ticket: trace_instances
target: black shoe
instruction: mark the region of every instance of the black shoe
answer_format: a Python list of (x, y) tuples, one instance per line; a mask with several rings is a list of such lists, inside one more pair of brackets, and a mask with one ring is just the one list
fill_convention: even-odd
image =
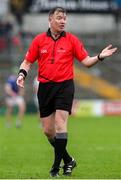
[(63, 167), (63, 175), (70, 176), (72, 174), (72, 170), (77, 166), (76, 162), (73, 157), (72, 161), (67, 164), (66, 163)]
[(52, 167), (52, 169), (50, 171), (50, 176), (53, 177), (59, 177), (59, 169), (57, 168)]

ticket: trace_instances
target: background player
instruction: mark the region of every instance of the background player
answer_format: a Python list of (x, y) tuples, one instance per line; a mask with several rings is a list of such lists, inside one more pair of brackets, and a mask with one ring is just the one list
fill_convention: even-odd
[(24, 93), (24, 89), (21, 88), (17, 86), (16, 81), (17, 76), (14, 74), (13, 74), (9, 76), (5, 85), (5, 94), (6, 92), (5, 101), (7, 110), (6, 111), (6, 118), (7, 124), (6, 122), (7, 127), (11, 127), (12, 119), (12, 115), (13, 109), (16, 105), (18, 108), (18, 113), (16, 123), (16, 127), (20, 128), (22, 124), (23, 117), (25, 112), (26, 107), (24, 97), (23, 98)]

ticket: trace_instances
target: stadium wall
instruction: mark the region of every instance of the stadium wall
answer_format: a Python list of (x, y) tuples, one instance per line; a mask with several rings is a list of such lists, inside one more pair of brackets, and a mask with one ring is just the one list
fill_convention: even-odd
[[(105, 32), (109, 31), (114, 30), (116, 26), (115, 25), (115, 21), (114, 16), (110, 14), (111, 15), (105, 15), (107, 14), (102, 15), (96, 14), (98, 15), (92, 14), (68, 14), (67, 27), (66, 29), (71, 32), (78, 33), (92, 33)], [(45, 31), (48, 27), (48, 14), (27, 14), (25, 15), (24, 16), (23, 29), (24, 31), (35, 32), (40, 32)]]

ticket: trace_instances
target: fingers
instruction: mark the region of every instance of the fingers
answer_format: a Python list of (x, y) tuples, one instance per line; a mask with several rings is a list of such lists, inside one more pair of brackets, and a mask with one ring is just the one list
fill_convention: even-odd
[(118, 48), (116, 47), (112, 48), (112, 44), (109, 45), (105, 48), (104, 48), (100, 54), (102, 58), (103, 57), (105, 58), (109, 56), (110, 56), (116, 52)]
[(109, 50), (112, 46), (112, 44), (109, 44), (107, 47)]
[(102, 52), (105, 52), (103, 53), (108, 52), (109, 54), (109, 52), (113, 53), (117, 51), (118, 48), (116, 47), (112, 48), (112, 44), (110, 44), (110, 45), (103, 49)]
[(19, 77), (18, 77), (16, 82), (18, 86), (21, 86), (19, 87), (24, 88), (24, 80), (23, 76), (19, 75)]
[(113, 48), (107, 51), (111, 54), (112, 54), (116, 52), (117, 50), (117, 48)]
[(20, 84), (18, 84), (19, 87), (24, 88), (24, 85)]
[(104, 50), (109, 50), (112, 46), (112, 44), (109, 45), (102, 50), (106, 51)]
[(22, 88), (24, 88), (24, 87), (23, 83), (19, 82), (17, 82), (17, 85)]
[(116, 52), (118, 48), (116, 47), (111, 50), (114, 52)]
[(112, 44), (108, 45), (105, 49), (105, 50), (109, 50), (116, 51), (117, 49), (117, 47), (112, 48)]

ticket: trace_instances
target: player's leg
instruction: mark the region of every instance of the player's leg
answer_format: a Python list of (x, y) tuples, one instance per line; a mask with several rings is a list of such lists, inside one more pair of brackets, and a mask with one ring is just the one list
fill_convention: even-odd
[(39, 111), (39, 107), (37, 95), (35, 93), (34, 97), (34, 101), (37, 112), (37, 117), (39, 125), (39, 128), (41, 128), (41, 121)]
[(6, 105), (6, 127), (10, 128), (12, 123), (12, 114), (13, 106), (12, 99), (8, 98), (7, 97), (5, 101)]
[(26, 108), (25, 102), (23, 97), (19, 96), (19, 98), (18, 96), (16, 100), (16, 104), (18, 107), (18, 114), (16, 122), (16, 127), (19, 128), (21, 127), (22, 123)]

